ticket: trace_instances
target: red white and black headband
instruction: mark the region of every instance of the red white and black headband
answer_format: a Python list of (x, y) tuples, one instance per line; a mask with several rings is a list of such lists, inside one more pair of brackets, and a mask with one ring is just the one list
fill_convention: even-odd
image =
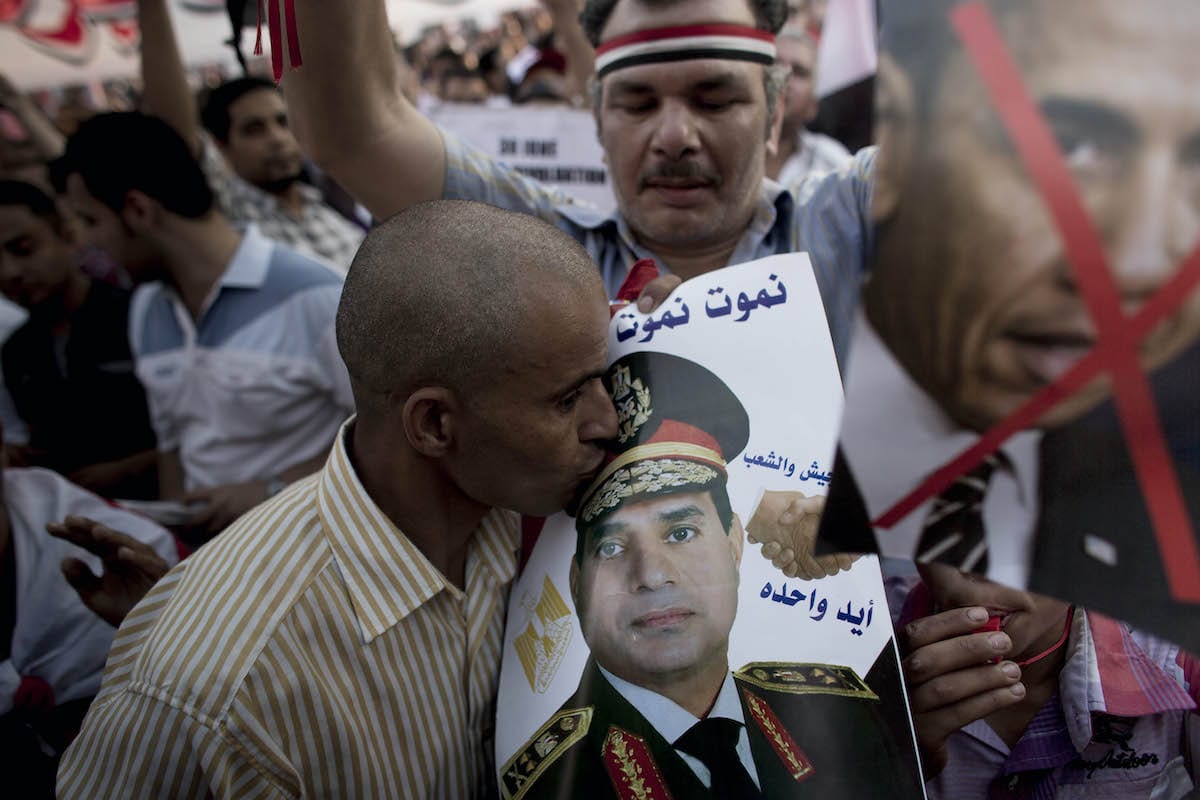
[(768, 65), (775, 62), (775, 37), (770, 32), (751, 27), (725, 24), (712, 24), (671, 27), (639, 31), (615, 38), (600, 45), (596, 50), (595, 68), (599, 79), (616, 70), (637, 65), (699, 59), (722, 59), (746, 61)]

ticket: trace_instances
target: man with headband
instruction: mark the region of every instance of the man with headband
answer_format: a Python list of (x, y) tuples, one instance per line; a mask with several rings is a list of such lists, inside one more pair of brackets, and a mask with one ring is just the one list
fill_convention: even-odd
[(763, 177), (765, 155), (775, 150), (781, 119), (778, 99), (788, 70), (775, 64), (774, 35), (788, 14), (784, 0), (587, 0), (581, 18), (586, 35), (597, 48), (594, 111), (617, 201), (617, 211), (605, 215), (498, 164), (474, 148), (437, 129), (399, 94), (384, 2), (333, 3), (297, 0), (294, 7), (305, 67), (287, 73), (284, 82), (298, 135), (319, 163), (380, 219), (419, 201), (441, 197), (475, 199), (542, 217), (579, 239), (602, 272), (609, 295), (613, 297), (637, 258), (653, 258), (661, 268), (685, 279), (721, 267), (784, 252), (809, 252), (839, 360), (844, 354), (861, 275), (867, 227), (869, 153), (826, 181), (814, 180), (787, 191)]
[(618, 449), (583, 494), (577, 517), (577, 546), (569, 580), (583, 635), (591, 652), (577, 691), (502, 769), (501, 788), (507, 798), (561, 797), (572, 788), (586, 787), (588, 797), (634, 797), (635, 773), (647, 797), (875, 797), (882, 786), (914, 787), (900, 741), (885, 725), (884, 704), (870, 687), (898, 668), (889, 646), (865, 682), (850, 667), (820, 664), (749, 663), (731, 674), (728, 658), (730, 632), (736, 613), (743, 530), (726, 493), (726, 462), (744, 450), (750, 431), (745, 409), (720, 378), (695, 363), (668, 354), (641, 352), (625, 356), (609, 368), (605, 381), (618, 408)]

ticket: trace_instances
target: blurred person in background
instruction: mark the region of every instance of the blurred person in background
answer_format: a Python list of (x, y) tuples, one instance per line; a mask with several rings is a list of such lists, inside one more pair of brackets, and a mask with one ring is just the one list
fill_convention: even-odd
[(811, 36), (802, 29), (787, 26), (776, 38), (777, 62), (789, 69), (789, 76), (783, 91), (783, 122), (778, 149), (773, 155), (768, 155), (766, 171), (768, 176), (785, 185), (792, 185), (807, 175), (825, 173), (839, 168), (851, 162), (850, 152), (834, 138), (806, 129), (818, 114), (818, 103), (814, 89), (816, 81), (817, 47)]
[(170, 533), (143, 517), (120, 509), (45, 469), (5, 467), (0, 456), (0, 762), (17, 780), (21, 797), (52, 798), (58, 759), (69, 745), (100, 686), (102, 673), (117, 626), (128, 610), (181, 555), (177, 544)]
[(130, 291), (88, 277), (78, 266), (76, 231), (65, 224), (52, 199), (34, 185), (0, 179), (0, 293), (29, 312), (28, 320), (5, 341), (0, 352), (5, 390), (0, 399), (11, 403), (11, 412), (24, 423), (24, 440), (5, 443), (11, 465), (43, 466), (61, 473), (77, 484), (109, 498), (151, 499), (158, 496), (155, 442), (143, 389), (136, 375), (128, 335)]
[(168, 122), (197, 153), (221, 210), (235, 225), (256, 224), (265, 236), (323, 261), (343, 275), (366, 232), (324, 202), (320, 191), (302, 180), (304, 156), (289, 126), (287, 109), (282, 95), (271, 80), (247, 77), (235, 79), (212, 89), (199, 118), (165, 0), (140, 0), (138, 5), (142, 39), (143, 110)]
[(68, 140), (64, 156), (53, 165), (54, 180), (85, 225), (83, 235), (115, 256), (138, 286), (131, 304), (129, 337), (138, 376), (144, 386), (158, 445), (159, 496), (188, 503), (193, 514), (184, 527), (191, 542), (206, 542), (244, 512), (321, 466), (338, 428), (353, 409), (348, 378), (334, 342), (333, 322), (342, 279), (321, 263), (264, 237), (254, 225), (240, 232), (222, 214), (188, 145), (163, 121), (133, 111), (95, 116)]

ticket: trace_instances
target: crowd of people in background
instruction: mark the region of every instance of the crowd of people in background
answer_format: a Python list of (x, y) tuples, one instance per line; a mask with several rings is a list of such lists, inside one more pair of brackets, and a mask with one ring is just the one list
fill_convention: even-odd
[[(251, 60), (249, 74), (185, 66), (165, 0), (139, 0), (141, 75), (100, 85), (23, 93), (0, 75), (0, 348), (3, 487), (0, 509), (0, 753), (28, 764), (39, 796), (68, 796), (488, 796), (495, 774), (488, 750), (507, 588), (517, 570), (518, 514), (545, 515), (563, 509), (617, 427), (601, 382), (608, 306), (638, 259), (653, 258), (666, 274), (644, 288), (643, 302), (656, 303), (679, 279), (776, 253), (808, 251), (838, 358), (844, 360), (868, 256), (873, 148), (853, 152), (820, 114), (814, 87), (826, 0), (716, 0), (699, 4), (557, 0), (501, 15), (494, 27), (445, 23), (401, 41), (387, 29), (383, 2), (296, 1), (306, 66), (275, 84), (267, 59)], [(1004, 592), (933, 570), (907, 584), (894, 612), (909, 633), (906, 669), (928, 778), (977, 792), (1007, 768), (1002, 755), (978, 768), (979, 745), (964, 732), (989, 714), (1031, 708), (1006, 718), (1006, 744), (1015, 748), (1066, 666), (1051, 659), (1025, 684), (1012, 661), (1039, 650), (1045, 631), (1069, 629), (1159, 667), (1153, 734), (1173, 748), (1176, 788), (1200, 737), (1187, 711), (1200, 670), (1181, 650), (1052, 604), (1028, 602), (1042, 624), (1024, 638), (979, 633), (978, 611)], [(600, 213), (513, 171), (428, 121), (445, 104), (480, 104), (520, 115), (527, 106), (594, 110), (618, 210)], [(727, 83), (711, 89), (702, 59), (623, 67), (646, 71), (643, 85), (596, 78), (595, 48), (632, 32), (714, 21), (776, 33), (774, 64), (732, 61)], [(646, 200), (645, 184), (667, 193), (719, 187), (685, 214)], [(722, 114), (681, 101), (707, 91), (739, 110)], [(944, 682), (957, 667), (972, 667), (973, 694)], [(1032, 766), (1044, 794), (1063, 764)], [(239, 569), (277, 576), (268, 586), (239, 580)], [(519, 380), (496, 371), (520, 353)], [(632, 107), (651, 96), (653, 127)], [(498, 336), (514, 316), (538, 321)], [(356, 676), (343, 687), (324, 672)]]

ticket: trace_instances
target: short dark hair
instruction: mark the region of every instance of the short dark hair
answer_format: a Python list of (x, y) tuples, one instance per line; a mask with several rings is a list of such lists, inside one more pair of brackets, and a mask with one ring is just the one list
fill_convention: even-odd
[(456, 65), (466, 65), (462, 54), (449, 47), (443, 47), (433, 54), (429, 59), (430, 63), (441, 60), (446, 61), (451, 61)]
[(480, 73), (486, 74), (496, 69), (504, 69), (503, 57), (499, 47), (493, 45), (478, 56), (477, 67)]
[(44, 220), (52, 225), (57, 231), (61, 223), (61, 219), (53, 199), (36, 186), (24, 181), (4, 179), (0, 181), (0, 206), (22, 206), (26, 208), (35, 216)]
[(131, 189), (142, 192), (159, 203), (169, 212), (188, 218), (200, 218), (214, 207), (214, 196), (196, 159), (180, 135), (164, 121), (138, 112), (116, 112), (99, 114), (84, 122), (68, 140), (64, 154), (50, 165), (51, 177), (57, 191), (63, 192), (69, 175), (78, 174), (91, 196), (118, 213), (125, 207), (126, 195)]
[(462, 64), (458, 64), (446, 70), (442, 75), (440, 81), (440, 90), (444, 93), (447, 85), (449, 81), (454, 79), (467, 80), (474, 80), (476, 79), (487, 82), (480, 71), (471, 69)]
[(205, 129), (219, 142), (223, 144), (228, 143), (232, 124), (230, 109), (235, 102), (251, 92), (262, 90), (279, 91), (275, 83), (263, 78), (247, 76), (225, 82), (211, 90), (201, 112), (201, 122)]
[[(586, 36), (594, 46), (599, 46), (601, 33), (619, 0), (587, 0), (580, 15), (580, 21)], [(746, 0), (754, 13), (757, 28), (776, 34), (783, 27), (788, 15), (787, 0)], [(655, 7), (664, 7), (681, 3), (685, 0), (635, 0), (643, 5)]]

